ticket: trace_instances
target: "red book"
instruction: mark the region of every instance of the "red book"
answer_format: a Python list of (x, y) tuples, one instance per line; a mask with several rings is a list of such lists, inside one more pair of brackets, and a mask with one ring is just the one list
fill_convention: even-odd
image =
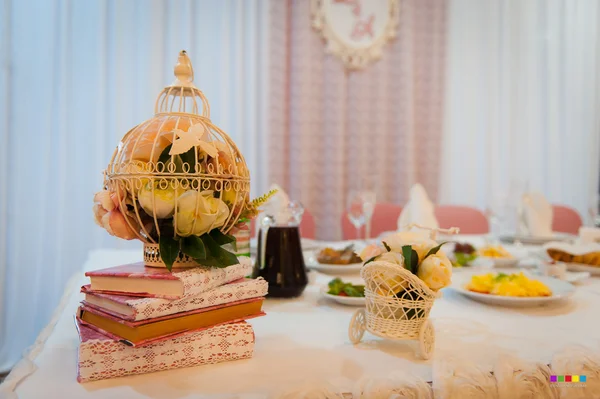
[(241, 257), (239, 264), (223, 268), (202, 267), (181, 269), (173, 269), (171, 273), (165, 268), (146, 267), (143, 262), (128, 264), (84, 273), (91, 279), (90, 290), (99, 292), (123, 294), (130, 296), (153, 297), (175, 299), (191, 295), (195, 295), (247, 276), (252, 273), (252, 265), (249, 258)]

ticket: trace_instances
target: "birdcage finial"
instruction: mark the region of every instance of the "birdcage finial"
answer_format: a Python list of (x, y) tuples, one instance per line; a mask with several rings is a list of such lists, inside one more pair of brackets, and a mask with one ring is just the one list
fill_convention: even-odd
[(191, 61), (188, 56), (186, 51), (182, 50), (179, 54), (178, 61), (174, 69), (174, 74), (177, 80), (171, 85), (174, 86), (193, 87), (194, 73)]
[(210, 119), (210, 107), (206, 98), (202, 92), (193, 84), (194, 76), (194, 72), (191, 61), (184, 49), (179, 54), (177, 63), (174, 68), (175, 81), (170, 85), (165, 87), (159, 95), (155, 107), (155, 114), (174, 113), (184, 113), (201, 115), (206, 118)]

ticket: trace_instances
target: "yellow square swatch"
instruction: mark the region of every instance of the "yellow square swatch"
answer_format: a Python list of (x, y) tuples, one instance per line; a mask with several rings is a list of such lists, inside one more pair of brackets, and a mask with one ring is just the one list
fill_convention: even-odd
[(571, 381), (574, 382), (579, 382), (579, 375), (572, 375), (572, 377)]

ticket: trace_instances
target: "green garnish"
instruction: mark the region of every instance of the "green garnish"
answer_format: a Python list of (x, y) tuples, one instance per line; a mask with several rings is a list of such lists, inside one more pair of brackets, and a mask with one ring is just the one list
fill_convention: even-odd
[(476, 253), (473, 253), (469, 254), (458, 252), (454, 253), (456, 260), (455, 264), (458, 266), (467, 266), (470, 262), (474, 261), (477, 257)]
[(354, 297), (364, 297), (364, 285), (354, 285), (350, 283), (345, 283), (339, 278), (335, 278), (328, 283), (329, 289), (327, 293), (331, 295), (345, 296)]

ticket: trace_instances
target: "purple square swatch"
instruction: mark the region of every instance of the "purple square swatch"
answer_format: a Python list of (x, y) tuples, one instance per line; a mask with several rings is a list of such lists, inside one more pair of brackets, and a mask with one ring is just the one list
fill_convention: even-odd
[(555, 375), (551, 375), (550, 378), (550, 382), (557, 382), (557, 376)]

